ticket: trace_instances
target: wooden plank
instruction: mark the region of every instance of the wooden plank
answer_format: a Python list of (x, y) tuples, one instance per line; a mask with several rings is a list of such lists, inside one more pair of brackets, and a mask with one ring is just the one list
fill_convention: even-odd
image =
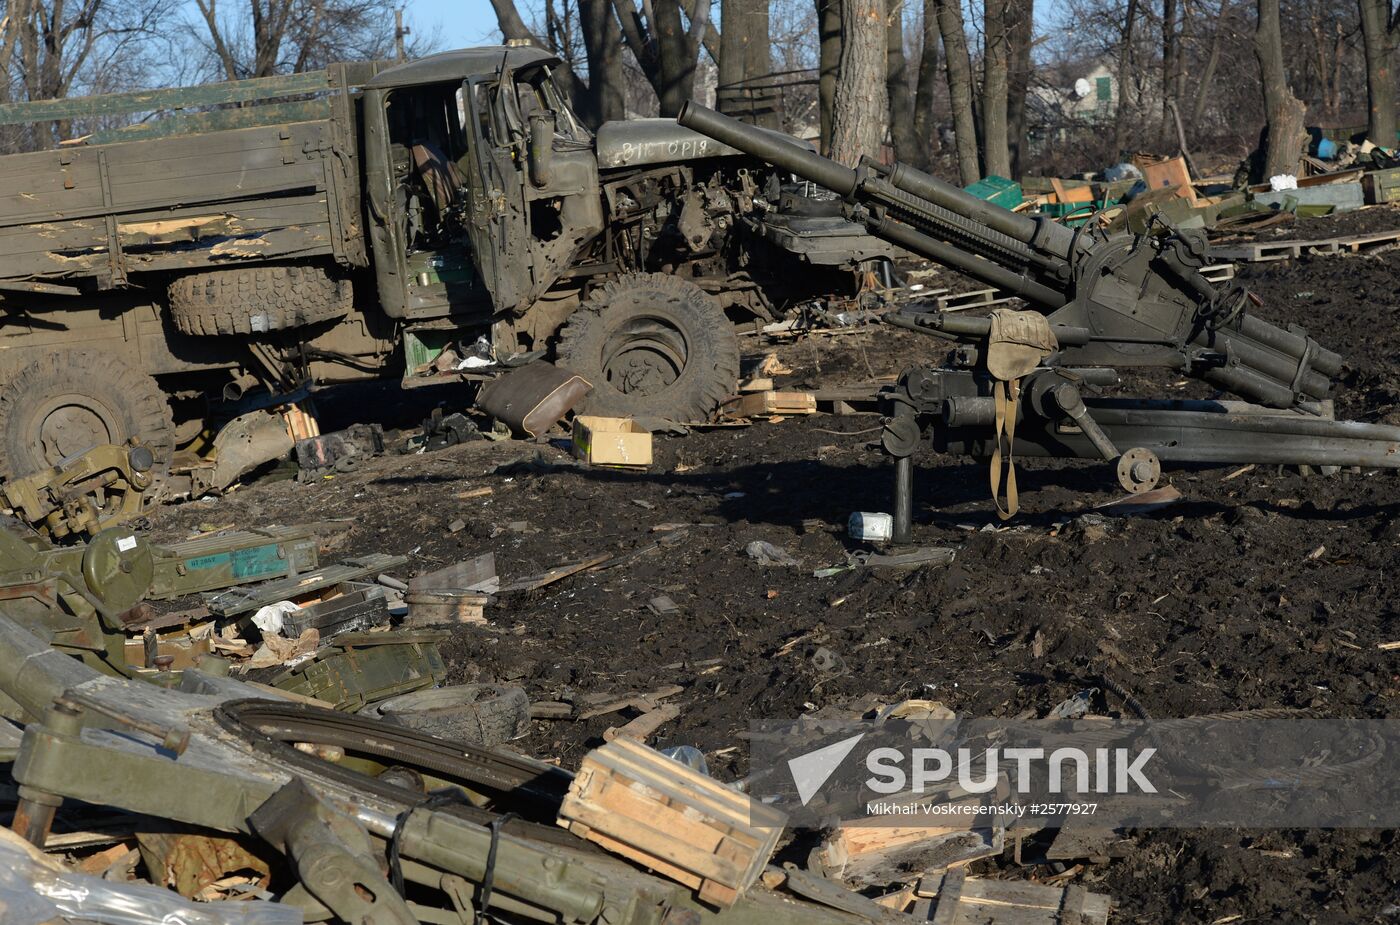
[(1321, 255), (1359, 252), (1365, 249), (1375, 248), (1400, 243), (1400, 229), (1316, 240), (1297, 240), (1266, 242), (1249, 242), (1227, 247), (1212, 247), (1212, 255), (1216, 258), (1249, 262), (1268, 262), (1295, 258), (1305, 255)]
[(558, 566), (538, 575), (519, 579), (501, 588), (501, 593), (517, 591), (533, 591), (603, 563), (612, 558), (610, 554), (603, 554), (574, 563)]
[(939, 311), (957, 311), (975, 308), (989, 307), (1010, 302), (1015, 297), (996, 289), (986, 289), (962, 293), (940, 296), (934, 301)]
[(125, 127), (94, 133), (85, 139), (89, 145), (166, 138), (177, 135), (203, 133), (272, 125), (325, 120), (331, 117), (333, 109), (332, 99), (322, 98), (296, 102), (269, 104), (251, 107), (182, 114)]
[(328, 72), (320, 70), (301, 74), (212, 83), (191, 87), (148, 90), (56, 100), (44, 100), (0, 105), (0, 124), (19, 124), (105, 115), (116, 115), (170, 109), (181, 109), (271, 98), (322, 91), (329, 88)]
[[(1056, 925), (1075, 921), (1087, 925), (1106, 925), (1111, 905), (1108, 895), (1089, 892), (1081, 887), (1068, 889), (1020, 881), (990, 880), (967, 877), (961, 880), (953, 923), (961, 925)], [(914, 890), (917, 897), (939, 899), (938, 912), (943, 906), (941, 894), (945, 883), (953, 883), (961, 872), (947, 872), (922, 877)]]

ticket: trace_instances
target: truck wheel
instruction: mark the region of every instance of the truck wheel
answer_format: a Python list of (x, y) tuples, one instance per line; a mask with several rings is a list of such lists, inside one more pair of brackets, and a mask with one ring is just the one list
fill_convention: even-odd
[(175, 427), (167, 400), (153, 378), (105, 354), (81, 349), (50, 354), (17, 371), (0, 390), (0, 477), (17, 477), (43, 470), (66, 457), (102, 444), (122, 444), (135, 436), (150, 449), (155, 460), (153, 485), (158, 485), (168, 473), (175, 444)]
[(630, 274), (606, 283), (584, 302), (562, 328), (557, 351), (560, 363), (594, 384), (582, 407), (587, 413), (618, 416), (652, 416), (679, 422), (701, 421), (708, 418), (735, 386), (739, 368), (739, 347), (733, 326), (715, 300), (691, 282), (663, 274)]
[(171, 316), (177, 329), (191, 335), (257, 334), (299, 327), (345, 316), (352, 308), (352, 289), (349, 280), (334, 277), (321, 267), (301, 266), (252, 266), (223, 269), (181, 276), (168, 286), (168, 298)]

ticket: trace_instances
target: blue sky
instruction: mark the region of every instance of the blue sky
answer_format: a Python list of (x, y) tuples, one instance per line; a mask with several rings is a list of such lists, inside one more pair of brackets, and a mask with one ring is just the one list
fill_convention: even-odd
[(431, 35), (435, 27), (439, 31), (441, 49), (448, 49), (483, 44), (498, 40), (496, 19), (489, 0), (415, 0), (404, 3), (409, 21), (424, 35)]

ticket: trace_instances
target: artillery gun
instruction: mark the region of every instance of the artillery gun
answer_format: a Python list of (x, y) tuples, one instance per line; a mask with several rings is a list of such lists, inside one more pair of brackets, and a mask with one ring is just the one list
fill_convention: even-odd
[[(1157, 216), (1144, 234), (1114, 233), (1088, 226), (1074, 229), (1000, 208), (905, 164), (882, 165), (865, 158), (853, 169), (691, 102), (677, 115), (678, 123), (833, 191), (844, 200), (843, 212), (878, 237), (1024, 299), (1032, 312), (994, 312), (988, 318), (934, 311), (888, 313), (888, 323), (943, 340), (955, 347), (946, 365), (911, 367), (881, 397), (886, 416), (881, 445), (896, 461), (895, 542), (909, 541), (912, 512), (912, 455), (925, 439), (937, 451), (992, 459), (994, 496), (1006, 462), (1007, 517), (1017, 506), (1011, 454), (1096, 459), (1114, 463), (1119, 483), (1132, 493), (1150, 490), (1159, 479), (1161, 462), (1400, 467), (1400, 427), (1334, 420), (1331, 396), (1344, 360), (1297, 327), (1281, 328), (1251, 313), (1262, 302), (1237, 282), (1217, 286), (1201, 275), (1211, 256), (1204, 232), (1175, 228)], [(1203, 380), (1241, 400), (1170, 400), (1086, 395), (1086, 390), (1117, 385), (1119, 368), (1166, 368)]]

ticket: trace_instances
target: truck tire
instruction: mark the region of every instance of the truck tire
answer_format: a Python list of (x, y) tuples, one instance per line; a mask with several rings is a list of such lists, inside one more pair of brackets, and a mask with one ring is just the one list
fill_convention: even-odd
[(334, 277), (321, 267), (272, 265), (229, 268), (181, 276), (168, 286), (168, 298), (171, 317), (177, 329), (189, 335), (247, 335), (289, 329), (343, 317), (352, 308), (352, 288), (348, 279)]
[(423, 690), (397, 696), (361, 710), (362, 715), (384, 720), (416, 731), (487, 747), (501, 744), (524, 734), (529, 728), (529, 707), (527, 694), (522, 688), (483, 684), (463, 684), (441, 688)]
[(587, 299), (562, 327), (556, 353), (561, 364), (594, 384), (581, 409), (590, 414), (661, 418), (678, 422), (705, 421), (735, 388), (739, 369), (739, 347), (734, 328), (717, 301), (691, 282), (664, 274), (629, 274), (604, 284)]
[(88, 350), (70, 350), (51, 353), (16, 371), (0, 389), (0, 477), (25, 476), (47, 468), (65, 457), (104, 444), (121, 444), (138, 437), (150, 450), (155, 460), (153, 486), (147, 497), (153, 500), (168, 471), (175, 446), (175, 427), (167, 400), (153, 378), (108, 355)]

